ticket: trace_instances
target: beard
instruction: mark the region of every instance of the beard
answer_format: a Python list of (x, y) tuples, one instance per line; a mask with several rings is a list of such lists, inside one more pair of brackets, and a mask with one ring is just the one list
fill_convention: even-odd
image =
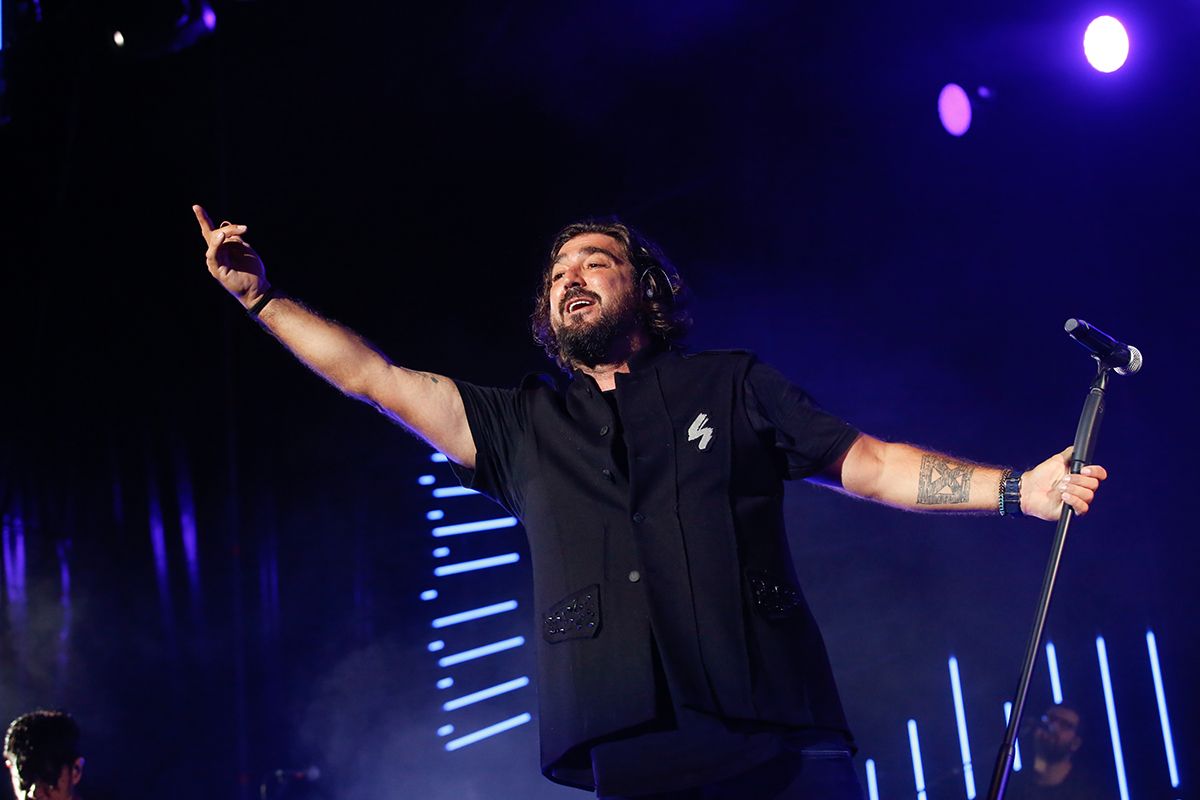
[(1058, 762), (1068, 759), (1074, 752), (1071, 741), (1063, 742), (1054, 737), (1035, 735), (1034, 744), (1035, 753), (1049, 762)]
[(607, 308), (602, 305), (596, 319), (589, 321), (582, 320), (572, 323), (563, 323), (556, 333), (560, 358), (569, 365), (581, 365), (592, 368), (599, 364), (615, 361), (617, 343), (629, 337), (639, 324), (633, 295), (629, 294), (623, 297), (613, 305)]

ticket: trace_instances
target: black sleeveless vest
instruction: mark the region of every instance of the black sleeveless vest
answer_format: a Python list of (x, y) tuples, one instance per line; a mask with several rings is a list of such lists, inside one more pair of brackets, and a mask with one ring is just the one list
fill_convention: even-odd
[(748, 352), (724, 351), (682, 355), (674, 351), (651, 351), (633, 359), (630, 373), (616, 375), (616, 396), (628, 453), (628, 483), (614, 457), (615, 420), (593, 379), (579, 375), (563, 389), (536, 377), (521, 384), (527, 410), (522, 447), (515, 453), (509, 497), (528, 533), (540, 626), (538, 648), (542, 770), (551, 780), (590, 788), (588, 744), (654, 720), (656, 699), (651, 636), (657, 643), (673, 703), (728, 718), (793, 726), (847, 729), (821, 636), (797, 585), (783, 523), (780, 455), (750, 427), (743, 386), (754, 356)]

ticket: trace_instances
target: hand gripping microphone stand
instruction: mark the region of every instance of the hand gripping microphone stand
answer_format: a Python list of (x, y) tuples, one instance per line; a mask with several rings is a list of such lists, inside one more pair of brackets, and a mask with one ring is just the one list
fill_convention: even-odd
[[(1119, 374), (1135, 373), (1141, 366), (1141, 355), (1136, 349), (1124, 346), (1080, 320), (1071, 319), (1066, 323), (1065, 330), (1092, 354), (1098, 365), (1098, 370), (1085, 400), (1077, 428), (1070, 465), (1070, 473), (1077, 474), (1090, 462), (1104, 408), (1104, 399), (1110, 372), (1115, 370)], [(1037, 655), (1040, 648), (1049, 607), (1073, 511), (1071, 507), (1064, 502), (1043, 580), (1039, 602), (1025, 652), (1022, 670), (1012, 707), (1009, 723), (1000, 749), (987, 796), (988, 800), (1002, 800), (1011, 773), (1017, 736)], [(1119, 358), (1127, 363), (1114, 362), (1113, 354), (1114, 348), (1123, 348), (1126, 352)], [(1096, 333), (1104, 339), (1097, 345)], [(1130, 351), (1136, 355), (1136, 361), (1129, 356)]]

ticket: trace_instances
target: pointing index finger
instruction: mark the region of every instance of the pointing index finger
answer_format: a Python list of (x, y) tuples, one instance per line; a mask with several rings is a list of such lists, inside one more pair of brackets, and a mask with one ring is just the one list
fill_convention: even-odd
[(210, 238), (213, 228), (211, 220), (203, 207), (197, 204), (192, 206), (193, 211), (200, 226), (203, 235), (206, 241)]

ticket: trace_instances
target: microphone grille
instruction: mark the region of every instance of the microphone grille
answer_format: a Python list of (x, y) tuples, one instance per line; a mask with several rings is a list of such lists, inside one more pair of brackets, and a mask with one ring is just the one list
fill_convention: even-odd
[(1130, 357), (1129, 364), (1124, 367), (1117, 367), (1114, 371), (1121, 375), (1129, 375), (1137, 373), (1141, 369), (1143, 362), (1143, 357), (1139, 350), (1135, 347), (1130, 345), (1126, 347), (1130, 353)]

